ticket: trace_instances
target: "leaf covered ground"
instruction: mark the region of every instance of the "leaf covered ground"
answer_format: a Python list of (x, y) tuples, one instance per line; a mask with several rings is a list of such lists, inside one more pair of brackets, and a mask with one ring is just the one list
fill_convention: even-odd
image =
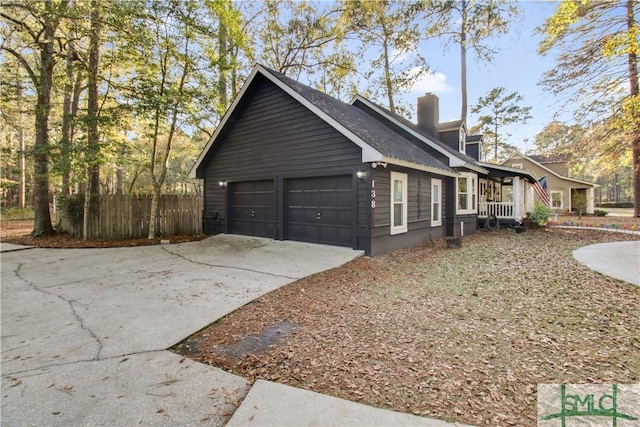
[(546, 229), (519, 234), (512, 231), (482, 232), (466, 237), (461, 249), (446, 249), (443, 240), (373, 258), (363, 257), (331, 271), (314, 275), (265, 295), (179, 344), (174, 350), (202, 362), (222, 367), (252, 380), (266, 379), (379, 407), (447, 420), (483, 426), (535, 426), (537, 383), (640, 383), (640, 287), (605, 277), (576, 262), (571, 255), (573, 249), (593, 243), (638, 239), (638, 236), (597, 231)]
[(201, 240), (209, 236), (204, 235), (166, 236), (161, 238), (151, 239), (143, 238), (110, 240), (94, 239), (84, 240), (78, 237), (73, 237), (65, 233), (57, 233), (51, 236), (34, 238), (30, 236), (34, 224), (34, 220), (11, 220), (7, 221), (0, 221), (0, 241), (8, 243), (46, 248), (94, 248), (125, 247), (155, 245), (161, 244), (161, 240), (168, 240), (172, 243), (180, 243)]

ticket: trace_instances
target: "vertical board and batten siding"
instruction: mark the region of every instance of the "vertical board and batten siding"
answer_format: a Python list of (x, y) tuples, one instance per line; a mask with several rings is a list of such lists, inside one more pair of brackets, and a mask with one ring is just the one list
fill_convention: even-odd
[[(144, 238), (148, 236), (152, 197), (148, 195), (100, 195), (96, 204), (99, 215), (89, 217), (87, 238), (108, 240), (138, 238)], [(189, 195), (162, 195), (159, 201), (158, 230), (160, 235), (166, 236), (183, 235), (194, 235), (202, 233), (202, 197)], [(64, 212), (58, 212), (61, 219), (58, 230), (66, 232), (75, 237), (82, 237), (83, 227), (82, 219), (75, 223), (66, 217)], [(82, 204), (82, 196), (71, 196), (77, 198), (77, 203)]]
[(458, 151), (459, 149), (460, 132), (458, 128), (457, 130), (452, 130), (441, 132), (439, 134), (439, 139), (446, 145), (453, 150)]
[[(205, 234), (228, 233), (228, 186), (220, 186), (219, 182), (229, 183), (251, 181), (272, 180), (276, 189), (277, 219), (277, 239), (286, 239), (286, 190), (287, 180), (296, 178), (349, 175), (354, 177), (354, 210), (358, 207), (355, 195), (366, 189), (366, 182), (355, 179), (355, 172), (364, 168), (361, 159), (361, 149), (278, 87), (263, 77), (257, 77), (245, 94), (245, 101), (240, 103), (230, 117), (204, 162), (205, 198)], [(365, 219), (365, 215), (356, 215), (354, 219), (354, 241), (357, 228), (367, 226), (358, 222)], [(361, 247), (363, 243), (358, 242), (355, 246)]]
[[(387, 168), (378, 167), (372, 170), (372, 176), (375, 181), (376, 198), (376, 206), (371, 212), (372, 219), (371, 240), (371, 256), (373, 256), (394, 250), (414, 246), (424, 242), (444, 237), (444, 226), (431, 227), (431, 175), (425, 172), (393, 167), (393, 172), (406, 173), (408, 178), (407, 199), (408, 232), (390, 235), (391, 213), (391, 180), (390, 175), (391, 167)], [(443, 191), (442, 205), (447, 197)], [(443, 225), (446, 219), (443, 211)], [(443, 176), (438, 179), (445, 179)]]
[(472, 143), (466, 143), (465, 147), (467, 155), (476, 160), (481, 161), (480, 144), (479, 142), (474, 142)]

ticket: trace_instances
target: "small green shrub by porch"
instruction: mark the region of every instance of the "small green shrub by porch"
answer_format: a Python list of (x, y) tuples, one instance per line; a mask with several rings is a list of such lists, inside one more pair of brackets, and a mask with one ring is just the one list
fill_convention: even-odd
[(595, 209), (594, 214), (596, 216), (603, 217), (607, 215), (608, 213), (607, 211), (599, 209)]
[(547, 206), (540, 203), (536, 203), (533, 212), (527, 212), (527, 220), (534, 224), (540, 225), (547, 224), (548, 220), (551, 213), (551, 209)]

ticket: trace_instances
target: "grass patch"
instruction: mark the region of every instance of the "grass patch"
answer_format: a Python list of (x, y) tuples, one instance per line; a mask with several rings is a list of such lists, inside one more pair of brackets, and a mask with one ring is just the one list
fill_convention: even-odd
[(2, 221), (19, 220), (34, 220), (34, 213), (33, 208), (27, 208), (23, 209), (17, 208), (6, 208), (2, 207), (4, 208), (0, 208), (0, 218)]

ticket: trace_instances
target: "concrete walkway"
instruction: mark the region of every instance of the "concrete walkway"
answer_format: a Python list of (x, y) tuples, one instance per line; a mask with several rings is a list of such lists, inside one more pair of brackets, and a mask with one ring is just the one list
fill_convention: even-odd
[[(1, 306), (2, 318), (1, 355), (2, 395), (0, 424), (9, 426), (44, 425), (50, 426), (221, 425), (235, 412), (233, 423), (247, 424), (252, 415), (263, 425), (326, 425), (363, 424), (446, 425), (439, 422), (405, 414), (399, 414), (272, 383), (260, 382), (252, 389), (244, 378), (176, 355), (165, 350), (188, 336), (263, 294), (303, 277), (340, 265), (362, 254), (346, 248), (221, 235), (198, 242), (173, 245), (103, 249), (29, 249), (5, 244), (1, 246)], [(263, 408), (259, 415), (248, 414), (257, 407)], [(322, 409), (313, 411), (300, 409), (311, 407)]]
[(575, 259), (592, 269), (604, 275), (636, 285), (640, 286), (640, 240), (634, 241), (595, 244), (576, 249), (573, 253)]

